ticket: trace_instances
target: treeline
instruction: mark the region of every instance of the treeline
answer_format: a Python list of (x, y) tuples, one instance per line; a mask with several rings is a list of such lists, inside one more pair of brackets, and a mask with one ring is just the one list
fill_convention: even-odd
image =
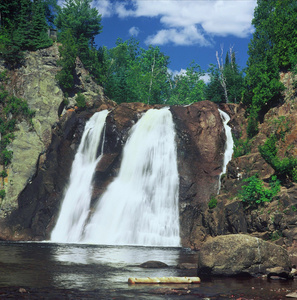
[(23, 51), (28, 50), (34, 51), (38, 49), (49, 47), (52, 43), (52, 41), (48, 35), (48, 31), (49, 25), (54, 21), (54, 0), (35, 1), (27, 0), (1, 0), (0, 5), (0, 54), (5, 60), (9, 67), (14, 68), (18, 66), (22, 63), (23, 55)]
[[(137, 40), (131, 39), (126, 41), (118, 40), (114, 48), (108, 49), (104, 46), (97, 48), (94, 42), (96, 36), (102, 31), (101, 16), (97, 10), (91, 6), (91, 0), (65, 0), (63, 7), (59, 7), (56, 0), (2, 0), (0, 4), (1, 15), (0, 20), (1, 31), (0, 36), (0, 54), (11, 67), (17, 67), (20, 62), (23, 50), (34, 50), (47, 47), (52, 43), (47, 34), (48, 27), (53, 26), (58, 30), (58, 40), (62, 45), (60, 49), (60, 62), (61, 70), (57, 76), (58, 81), (66, 94), (73, 90), (75, 79), (75, 67), (76, 57), (79, 57), (96, 82), (103, 86), (107, 95), (117, 102), (130, 102), (139, 101), (152, 104), (159, 103), (164, 104), (186, 104), (207, 99), (218, 103), (227, 102), (243, 103), (246, 107), (249, 121), (248, 130), (248, 135), (251, 139), (258, 131), (258, 124), (270, 107), (280, 101), (282, 92), (284, 88), (279, 79), (279, 71), (292, 69), (296, 66), (297, 48), (297, 2), (292, 0), (259, 0), (255, 11), (253, 24), (256, 28), (249, 46), (249, 57), (245, 74), (238, 67), (233, 49), (217, 52), (217, 64), (213, 65), (207, 70), (201, 70), (200, 66), (194, 62), (186, 68), (185, 72), (174, 76), (168, 72), (170, 58), (163, 53), (159, 47), (150, 46), (146, 49), (141, 48)], [(210, 81), (205, 84), (204, 77), (207, 73)]]
[(91, 7), (91, 0), (66, 0), (63, 7), (59, 7), (56, 0), (32, 0), (11, 1), (5, 0), (0, 3), (1, 16), (0, 53), (10, 67), (14, 68), (21, 65), (24, 50), (35, 50), (49, 46), (53, 43), (48, 36), (47, 31), (50, 26), (54, 26), (58, 31), (58, 41), (62, 43), (60, 50), (60, 62), (61, 70), (57, 75), (57, 79), (66, 94), (70, 93), (75, 83), (75, 67), (76, 57), (79, 57), (97, 83), (104, 87), (106, 95), (118, 103), (139, 101), (152, 104), (188, 104), (207, 99), (217, 102), (240, 102), (243, 79), (243, 75), (235, 61), (235, 53), (231, 51), (226, 53), (225, 63), (221, 62), (220, 66), (213, 65), (206, 71), (210, 73), (210, 83), (205, 85), (204, 78), (206, 72), (201, 70), (200, 66), (193, 61), (191, 65), (186, 68), (185, 72), (174, 76), (167, 71), (171, 59), (163, 53), (159, 47), (150, 46), (146, 49), (140, 48), (137, 40), (131, 39), (127, 41), (117, 40), (115, 48), (109, 49), (103, 46), (98, 48), (94, 45), (95, 36), (102, 32), (101, 16), (97, 10)]

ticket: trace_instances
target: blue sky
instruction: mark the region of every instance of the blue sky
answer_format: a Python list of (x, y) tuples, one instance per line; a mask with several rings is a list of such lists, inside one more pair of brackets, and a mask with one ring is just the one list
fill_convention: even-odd
[(114, 47), (117, 37), (126, 40), (133, 36), (139, 41), (141, 47), (146, 48), (150, 45), (159, 46), (162, 52), (170, 57), (170, 63), (169, 68), (174, 72), (179, 72), (187, 67), (194, 60), (205, 72), (211, 63), (216, 65), (216, 51), (220, 53), (223, 46), (223, 58), (230, 47), (236, 52), (237, 62), (241, 68), (246, 67), (248, 45), (253, 33), (252, 19), (257, 0), (125, 0), (92, 0), (92, 7), (96, 8), (102, 16), (103, 31), (95, 40), (97, 46)]

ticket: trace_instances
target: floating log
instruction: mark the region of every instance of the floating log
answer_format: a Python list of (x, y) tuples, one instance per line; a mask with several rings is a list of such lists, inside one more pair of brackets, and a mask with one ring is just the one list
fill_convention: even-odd
[(155, 277), (149, 278), (151, 277), (143, 278), (137, 278), (132, 277), (128, 278), (128, 283), (131, 284), (141, 283), (142, 284), (155, 284), (172, 283), (185, 284), (196, 283), (200, 283), (200, 278), (198, 277)]

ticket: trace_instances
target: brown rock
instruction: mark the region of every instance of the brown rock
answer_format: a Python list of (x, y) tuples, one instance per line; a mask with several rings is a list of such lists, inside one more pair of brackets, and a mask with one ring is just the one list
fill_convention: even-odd
[(232, 235), (220, 236), (213, 238), (209, 238), (204, 244), (199, 252), (198, 263), (198, 276), (211, 276), (209, 275), (224, 276), (247, 275), (253, 276), (261, 274), (269, 274), (271, 268), (277, 267), (282, 268), (283, 272), (290, 273), (291, 263), (287, 251), (283, 248), (274, 244), (246, 235), (240, 234), (234, 234)]

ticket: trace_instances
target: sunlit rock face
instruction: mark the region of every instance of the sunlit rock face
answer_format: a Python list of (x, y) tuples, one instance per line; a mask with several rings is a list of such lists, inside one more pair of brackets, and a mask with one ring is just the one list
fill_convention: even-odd
[(242, 234), (235, 234), (231, 235), (224, 235), (209, 239), (204, 244), (199, 252), (198, 267), (198, 276), (225, 276), (248, 275), (252, 276), (267, 275), (274, 272), (276, 273), (280, 272), (289, 275), (291, 264), (287, 251), (282, 247), (269, 242), (264, 241), (261, 239)]
[[(123, 147), (127, 140), (131, 128), (141, 117), (146, 111), (152, 108), (161, 108), (161, 106), (150, 106), (139, 103), (123, 104), (115, 106), (112, 102), (108, 103), (98, 101), (94, 108), (87, 112), (71, 111), (67, 112), (53, 130), (52, 142), (46, 152), (46, 160), (38, 165), (37, 174), (19, 196), (19, 208), (13, 212), (7, 224), (14, 229), (15, 234), (7, 239), (48, 239), (56, 221), (64, 192), (68, 182), (72, 163), (86, 122), (95, 112), (105, 109), (111, 110), (106, 119), (104, 155), (97, 166), (95, 171), (91, 205), (95, 205), (97, 200), (118, 174), (121, 163)], [(225, 139), (225, 135), (221, 118), (216, 105), (208, 100), (185, 107), (177, 106), (170, 107), (176, 131), (176, 141), (179, 177), (179, 204), (181, 245), (188, 247), (193, 247), (199, 235), (199, 226), (201, 219), (199, 212), (203, 210), (211, 195), (217, 192), (219, 175), (222, 167)]]

